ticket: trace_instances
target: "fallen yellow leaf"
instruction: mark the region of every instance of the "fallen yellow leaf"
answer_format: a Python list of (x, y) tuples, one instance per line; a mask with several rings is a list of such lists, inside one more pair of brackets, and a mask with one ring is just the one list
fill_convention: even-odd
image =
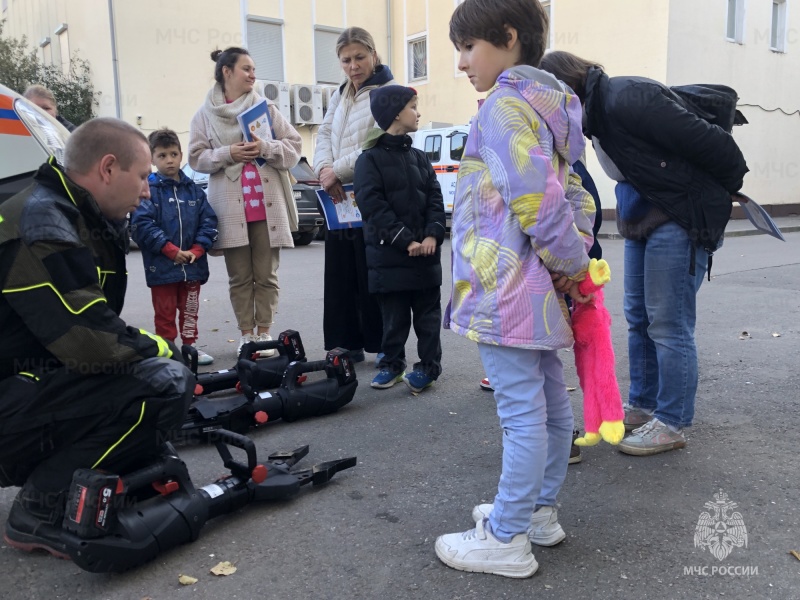
[(198, 579), (187, 575), (183, 575), (181, 574), (178, 579), (180, 584), (185, 586), (192, 585), (198, 582)]
[(226, 576), (234, 573), (238, 570), (230, 561), (224, 561), (219, 563), (210, 569), (211, 573), (217, 576)]
[(789, 553), (799, 560), (800, 560), (800, 553), (797, 552), (799, 551), (794, 550), (790, 550)]

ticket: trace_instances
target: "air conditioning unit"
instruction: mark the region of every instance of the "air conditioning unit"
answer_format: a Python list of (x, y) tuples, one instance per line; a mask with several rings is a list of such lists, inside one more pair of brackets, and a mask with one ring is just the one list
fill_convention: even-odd
[(261, 95), (275, 103), (277, 107), (284, 117), (290, 122), (292, 118), (291, 107), (291, 96), (289, 84), (285, 82), (266, 80), (257, 80), (257, 90)]
[(323, 111), (326, 112), (329, 106), (334, 93), (338, 90), (340, 86), (336, 85), (326, 85), (322, 86), (323, 92)]
[(296, 125), (318, 125), (322, 123), (323, 119), (323, 112), (322, 87), (314, 85), (292, 85), (291, 91), (293, 123)]

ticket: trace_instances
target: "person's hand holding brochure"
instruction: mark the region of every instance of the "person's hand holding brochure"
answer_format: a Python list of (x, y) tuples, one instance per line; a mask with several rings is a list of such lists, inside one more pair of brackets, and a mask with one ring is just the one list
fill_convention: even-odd
[(317, 190), (317, 195), (325, 216), (326, 223), (328, 230), (333, 230), (362, 227), (362, 219), (361, 214), (356, 203), (352, 184), (343, 186), (345, 196), (344, 200), (335, 200), (328, 193), (321, 189)]
[[(260, 101), (238, 115), (237, 119), (243, 132), (245, 140), (249, 142), (256, 141), (270, 141), (275, 139), (273, 128), (266, 98)], [(267, 162), (262, 158), (259, 157), (254, 159), (259, 166), (263, 166)]]

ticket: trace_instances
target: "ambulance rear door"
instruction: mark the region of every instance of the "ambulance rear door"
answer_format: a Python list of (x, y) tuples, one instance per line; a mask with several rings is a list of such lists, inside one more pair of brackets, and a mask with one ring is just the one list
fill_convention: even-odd
[(466, 142), (468, 131), (466, 127), (450, 127), (442, 129), (420, 130), (415, 135), (415, 146), (423, 150), (431, 162), (442, 190), (445, 211), (448, 216), (448, 221), (453, 209), (453, 203), (459, 166)]

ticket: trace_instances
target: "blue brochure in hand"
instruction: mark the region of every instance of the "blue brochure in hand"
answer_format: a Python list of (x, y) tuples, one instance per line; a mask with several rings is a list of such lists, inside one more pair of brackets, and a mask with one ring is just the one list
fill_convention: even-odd
[(352, 185), (348, 184), (343, 186), (345, 193), (345, 201), (335, 201), (328, 193), (321, 189), (317, 190), (318, 199), (325, 216), (326, 223), (329, 230), (335, 230), (362, 227), (362, 219), (361, 214), (356, 203)]
[(732, 199), (738, 201), (745, 214), (755, 228), (780, 240), (786, 241), (780, 229), (764, 208), (751, 198), (740, 192), (732, 194)]
[[(245, 140), (249, 142), (253, 142), (253, 135), (262, 140), (269, 141), (275, 139), (271, 118), (269, 113), (266, 98), (260, 101), (238, 115), (237, 119), (243, 132)], [(262, 158), (259, 157), (254, 160), (259, 166), (263, 166), (267, 162)]]

